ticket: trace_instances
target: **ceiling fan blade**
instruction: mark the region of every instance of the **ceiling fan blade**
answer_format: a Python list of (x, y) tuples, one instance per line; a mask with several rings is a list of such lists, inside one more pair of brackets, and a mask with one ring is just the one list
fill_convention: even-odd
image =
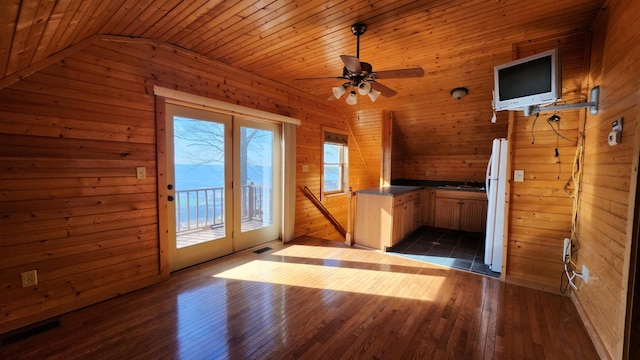
[(340, 55), (340, 57), (348, 70), (353, 73), (360, 74), (362, 71), (359, 59), (357, 57), (346, 55)]
[(344, 77), (340, 76), (336, 77), (337, 76), (332, 77), (325, 77), (307, 78), (297, 78), (293, 80), (300, 80), (304, 81), (309, 80), (344, 80)]
[(423, 77), (424, 75), (424, 70), (419, 67), (415, 68), (399, 69), (394, 70), (376, 71), (374, 76), (378, 79), (406, 78)]
[(371, 86), (376, 90), (380, 91), (381, 94), (386, 97), (391, 97), (397, 94), (398, 93), (394, 90), (374, 81), (375, 82), (371, 82)]

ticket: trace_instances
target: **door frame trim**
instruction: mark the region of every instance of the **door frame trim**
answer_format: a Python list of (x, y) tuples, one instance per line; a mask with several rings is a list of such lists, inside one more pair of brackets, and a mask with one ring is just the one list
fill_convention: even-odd
[(168, 216), (168, 209), (167, 198), (169, 194), (167, 187), (168, 186), (167, 171), (167, 156), (166, 151), (167, 147), (165, 114), (166, 116), (166, 99), (161, 97), (156, 97), (155, 102), (156, 124), (156, 155), (157, 177), (157, 206), (158, 210), (159, 270), (162, 279), (167, 280), (170, 274), (169, 261), (169, 225), (167, 220)]
[(235, 116), (246, 117), (250, 119), (258, 120), (281, 123), (291, 123), (297, 125), (301, 125), (301, 120), (291, 117), (272, 113), (265, 111), (242, 106), (213, 99), (157, 86), (154, 86), (153, 90), (156, 97), (163, 97), (168, 102), (178, 105), (194, 107), (207, 107), (216, 112)]
[(282, 159), (282, 188), (281, 240), (286, 243), (294, 237), (295, 227), (295, 211), (288, 206), (295, 204), (296, 192), (296, 168), (288, 165), (294, 165), (296, 161), (295, 149), (296, 145), (296, 127), (301, 125), (301, 120), (287, 116), (250, 108), (184, 92), (154, 85), (156, 124), (156, 149), (158, 217), (159, 260), (159, 271), (162, 279), (169, 279), (170, 274), (169, 259), (169, 232), (167, 220), (167, 201), (168, 191), (166, 141), (166, 103), (189, 107), (193, 107), (235, 116), (240, 116), (259, 121), (273, 122), (282, 124), (282, 131), (281, 140), (283, 144), (281, 153)]

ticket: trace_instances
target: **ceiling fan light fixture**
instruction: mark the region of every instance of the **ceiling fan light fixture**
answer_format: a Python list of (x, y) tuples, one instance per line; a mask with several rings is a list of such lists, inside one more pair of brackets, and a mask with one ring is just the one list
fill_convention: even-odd
[(381, 92), (377, 90), (372, 88), (368, 95), (372, 102), (375, 102), (377, 98), (381, 95)]
[(365, 81), (362, 81), (358, 86), (358, 93), (361, 95), (368, 95), (372, 88), (370, 83)]
[(346, 99), (346, 103), (350, 105), (354, 105), (357, 104), (357, 94), (355, 90), (352, 90), (349, 94)]
[(368, 95), (373, 103), (380, 95), (387, 97), (391, 97), (397, 95), (396, 91), (383, 85), (376, 80), (381, 79), (408, 78), (416, 78), (424, 76), (424, 70), (420, 67), (402, 69), (388, 70), (375, 72), (370, 63), (360, 61), (360, 36), (366, 32), (367, 26), (362, 23), (356, 23), (351, 26), (351, 31), (356, 37), (356, 56), (348, 55), (339, 55), (343, 65), (342, 76), (332, 77), (298, 78), (294, 80), (322, 80), (329, 79), (333, 80), (337, 79), (343, 81), (342, 86), (337, 86), (332, 88), (332, 94), (328, 100), (339, 99), (349, 90), (346, 100), (348, 104), (358, 104), (357, 95)]
[(339, 99), (346, 91), (346, 87), (343, 85), (339, 86), (337, 86), (332, 88), (333, 95), (334, 95), (336, 99)]

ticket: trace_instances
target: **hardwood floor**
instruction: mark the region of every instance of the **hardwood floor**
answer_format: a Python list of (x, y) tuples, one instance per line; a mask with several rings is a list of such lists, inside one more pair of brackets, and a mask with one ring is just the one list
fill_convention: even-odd
[(1, 347), (0, 359), (76, 358), (81, 359), (184, 359), (247, 358), (362, 359), (598, 359), (597, 355), (570, 299), (503, 283), (496, 279), (369, 250), (346, 247), (339, 243), (302, 237), (287, 245), (274, 242), (266, 244), (273, 249), (258, 254), (248, 251), (226, 257), (175, 273), (166, 282), (61, 316), (59, 327)]

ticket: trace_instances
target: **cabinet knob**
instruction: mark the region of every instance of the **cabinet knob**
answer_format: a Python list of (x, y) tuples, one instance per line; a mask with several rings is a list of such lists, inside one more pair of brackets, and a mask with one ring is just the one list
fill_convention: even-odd
[(167, 199), (169, 201), (173, 201), (174, 199), (174, 197), (172, 196), (168, 196)]

